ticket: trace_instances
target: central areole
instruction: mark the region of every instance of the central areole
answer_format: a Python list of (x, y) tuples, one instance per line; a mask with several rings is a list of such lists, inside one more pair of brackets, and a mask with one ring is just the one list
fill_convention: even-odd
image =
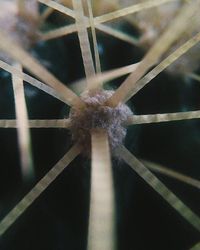
[(71, 124), (70, 128), (72, 135), (72, 140), (80, 143), (84, 147), (84, 151), (88, 154), (90, 152), (91, 138), (91, 130), (94, 128), (102, 128), (106, 130), (108, 134), (109, 141), (113, 156), (115, 156), (115, 150), (119, 145), (123, 143), (126, 135), (126, 129), (125, 124), (129, 116), (133, 115), (133, 114), (129, 107), (124, 104), (120, 104), (116, 107), (110, 107), (105, 104), (108, 98), (111, 97), (114, 91), (99, 90), (94, 93), (92, 92), (85, 92), (81, 95), (81, 99), (86, 103), (85, 107), (76, 108), (72, 108), (70, 112), (70, 116)]

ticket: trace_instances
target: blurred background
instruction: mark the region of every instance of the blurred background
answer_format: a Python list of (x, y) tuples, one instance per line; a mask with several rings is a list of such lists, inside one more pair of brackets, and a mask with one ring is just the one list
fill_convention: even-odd
[[(90, 181), (90, 160), (80, 155), (69, 166), (16, 222), (4, 235), (0, 240), (0, 250), (45, 250), (82, 250), (86, 249), (88, 220)], [(116, 208), (117, 244), (119, 250), (189, 250), (200, 238), (200, 234), (173, 209), (132, 170), (125, 163), (113, 160), (113, 168)], [(16, 129), (0, 129), (0, 217), (3, 218), (45, 173), (47, 173), (72, 145), (70, 133), (64, 129), (31, 129), (32, 150), (35, 174), (30, 182), (24, 183), (22, 177)], [(135, 154), (138, 158), (156, 163), (197, 179), (200, 179), (200, 120), (193, 120), (153, 124), (135, 125), (128, 128), (125, 144), (128, 149)], [(199, 98), (200, 92), (200, 82), (184, 74), (174, 74), (166, 70), (153, 80), (129, 101), (129, 106), (133, 109), (135, 114), (148, 114), (199, 110), (200, 106)], [(57, 77), (71, 88), (74, 81), (84, 77), (84, 71), (77, 34), (72, 34), (67, 36), (44, 42), (39, 42), (31, 48), (31, 53)], [(130, 44), (100, 32), (97, 32), (98, 47), (103, 71), (120, 67), (139, 61), (145, 53), (145, 47)], [(29, 119), (57, 119), (69, 116), (69, 108), (61, 102), (25, 82), (25, 93)], [(172, 178), (156, 174), (181, 200), (200, 216), (199, 190)], [(14, 98), (10, 73), (0, 70), (0, 119), (15, 119)], [(135, 38), (142, 36), (141, 30), (128, 20), (124, 19), (109, 25)], [(54, 11), (48, 18), (41, 29), (48, 30), (68, 24), (73, 21)], [(121, 77), (107, 84), (106, 88), (112, 88), (116, 89), (125, 78)], [(199, 64), (194, 73), (199, 74), (200, 70)], [(40, 5), (41, 13), (45, 10), (44, 6)]]

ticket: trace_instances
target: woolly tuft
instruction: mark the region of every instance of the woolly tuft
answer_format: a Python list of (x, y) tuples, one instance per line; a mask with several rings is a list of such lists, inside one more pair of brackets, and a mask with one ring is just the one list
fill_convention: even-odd
[(126, 134), (126, 129), (124, 125), (127, 120), (129, 116), (133, 115), (132, 111), (130, 110), (128, 106), (124, 104), (120, 104), (114, 108), (107, 106), (104, 104), (107, 100), (115, 92), (111, 91), (103, 91), (101, 90), (92, 95), (91, 92), (86, 92), (82, 94), (81, 99), (85, 102), (86, 106), (84, 108), (78, 109), (72, 108), (70, 113), (71, 125), (70, 129), (72, 134), (72, 139), (79, 142), (83, 147), (87, 155), (89, 155), (91, 150), (91, 130), (95, 128), (103, 128), (107, 130), (110, 145), (113, 156), (116, 157), (115, 150), (118, 146), (122, 144), (125, 138)]

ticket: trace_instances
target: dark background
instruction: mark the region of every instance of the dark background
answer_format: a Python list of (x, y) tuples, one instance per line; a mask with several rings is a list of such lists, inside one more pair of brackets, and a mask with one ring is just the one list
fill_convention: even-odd
[[(50, 186), (0, 239), (0, 250), (36, 250), (82, 250), (86, 249), (89, 202), (90, 178), (90, 160), (80, 155)], [(116, 219), (118, 250), (187, 250), (200, 239), (199, 233), (187, 222), (123, 162), (116, 162), (113, 158), (113, 169), (117, 215)], [(200, 120), (195, 120), (146, 125), (134, 125), (127, 130), (128, 136), (125, 143), (128, 149), (139, 158), (153, 161), (192, 177), (199, 179), (200, 175), (199, 163), (200, 145)], [(0, 129), (0, 150), (1, 154), (0, 177), (0, 217), (3, 218), (8, 212), (53, 165), (59, 160), (72, 144), (69, 132), (63, 129), (32, 129), (31, 133), (35, 172), (35, 178), (33, 182), (25, 185), (22, 181), (17, 143), (16, 129)], [(184, 111), (200, 109), (199, 97), (200, 93), (200, 83), (180, 76), (173, 77), (164, 72), (157, 77), (130, 100), (129, 104), (134, 110), (135, 114), (147, 114)], [(68, 84), (84, 76), (80, 50), (77, 35), (73, 34), (66, 37), (43, 43), (37, 44), (33, 50), (41, 62), (62, 81)], [(143, 50), (98, 32), (98, 37), (102, 66), (102, 70), (106, 70), (137, 62), (144, 54)], [(26, 99), (30, 119), (56, 119), (68, 114), (69, 108), (56, 99), (25, 83)], [(162, 181), (195, 212), (200, 215), (199, 190), (175, 180), (156, 174)], [(0, 75), (0, 119), (15, 119), (13, 94), (10, 75), (1, 70)], [(136, 36), (137, 32), (132, 30), (125, 21), (119, 28)], [(49, 26), (60, 25), (60, 19), (54, 14), (49, 20)], [(117, 88), (124, 78), (120, 78), (108, 84), (113, 88)]]

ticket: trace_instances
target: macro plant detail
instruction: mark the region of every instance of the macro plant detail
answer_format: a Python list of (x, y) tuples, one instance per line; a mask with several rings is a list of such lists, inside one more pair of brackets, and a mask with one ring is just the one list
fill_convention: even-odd
[[(87, 249), (92, 250), (103, 249), (108, 250), (117, 249), (116, 209), (112, 165), (116, 163), (116, 169), (122, 161), (128, 165), (157, 193), (188, 222), (188, 226), (193, 227), (199, 236), (200, 226), (200, 219), (197, 213), (193, 211), (152, 172), (157, 172), (188, 184), (194, 187), (199, 191), (200, 181), (164, 167), (140, 160), (127, 149), (125, 143), (125, 138), (129, 136), (129, 128), (138, 125), (195, 119), (200, 118), (200, 110), (168, 113), (148, 114), (136, 114), (126, 103), (130, 100), (152, 80), (158, 76), (163, 70), (170, 68), (169, 74), (186, 75), (198, 79), (198, 75), (194, 73), (199, 56), (197, 55), (192, 63), (189, 63), (197, 53), (200, 39), (198, 10), (200, 6), (200, 0), (183, 1), (163, 0), (152, 0), (141, 2), (135, 2), (127, 7), (120, 2), (109, 6), (115, 9), (105, 14), (96, 14), (90, 0), (84, 1), (77, 0), (69, 1), (53, 1), (49, 0), (27, 1), (8, 1), (12, 8), (8, 7), (6, 1), (1, 1), (9, 10), (14, 9), (11, 18), (16, 17), (9, 23), (6, 19), (10, 16), (0, 16), (9, 26), (0, 25), (0, 42), (1, 56), (0, 67), (11, 74), (14, 95), (16, 119), (0, 119), (0, 125), (1, 129), (17, 128), (21, 167), (24, 183), (28, 183), (34, 180), (34, 159), (32, 159), (30, 129), (50, 128), (66, 130), (70, 132), (72, 146), (64, 155), (36, 184), (24, 197), (0, 222), (0, 234), (2, 238), (31, 205), (70, 164), (78, 155), (83, 155), (83, 159), (91, 159), (91, 176), (90, 199), (88, 222)], [(68, 35), (77, 32), (84, 68), (85, 78), (76, 81), (68, 87), (44, 66), (46, 62), (37, 57), (31, 52), (32, 42), (37, 43), (41, 42), (45, 44), (49, 40)], [(142, 59), (136, 63), (103, 72), (98, 43), (97, 29), (109, 35), (139, 47), (143, 48), (147, 51)], [(24, 81), (54, 97), (70, 108), (61, 119), (29, 119), (26, 104)], [(132, 26), (137, 24), (140, 31), (144, 34), (138, 39), (103, 23), (117, 19), (126, 17)], [(167, 4), (175, 5), (172, 11), (169, 7), (171, 22), (167, 19), (163, 25), (160, 21), (156, 29), (145, 24), (141, 19), (145, 19), (145, 12), (149, 14), (151, 9), (159, 13), (164, 11)], [(42, 28), (46, 20), (55, 10), (75, 20), (73, 23), (44, 32)], [(129, 73), (129, 75), (116, 90), (106, 90), (106, 83)], [(40, 15), (39, 8), (39, 3), (46, 7)], [(198, 249), (200, 243), (196, 242), (190, 249)]]

